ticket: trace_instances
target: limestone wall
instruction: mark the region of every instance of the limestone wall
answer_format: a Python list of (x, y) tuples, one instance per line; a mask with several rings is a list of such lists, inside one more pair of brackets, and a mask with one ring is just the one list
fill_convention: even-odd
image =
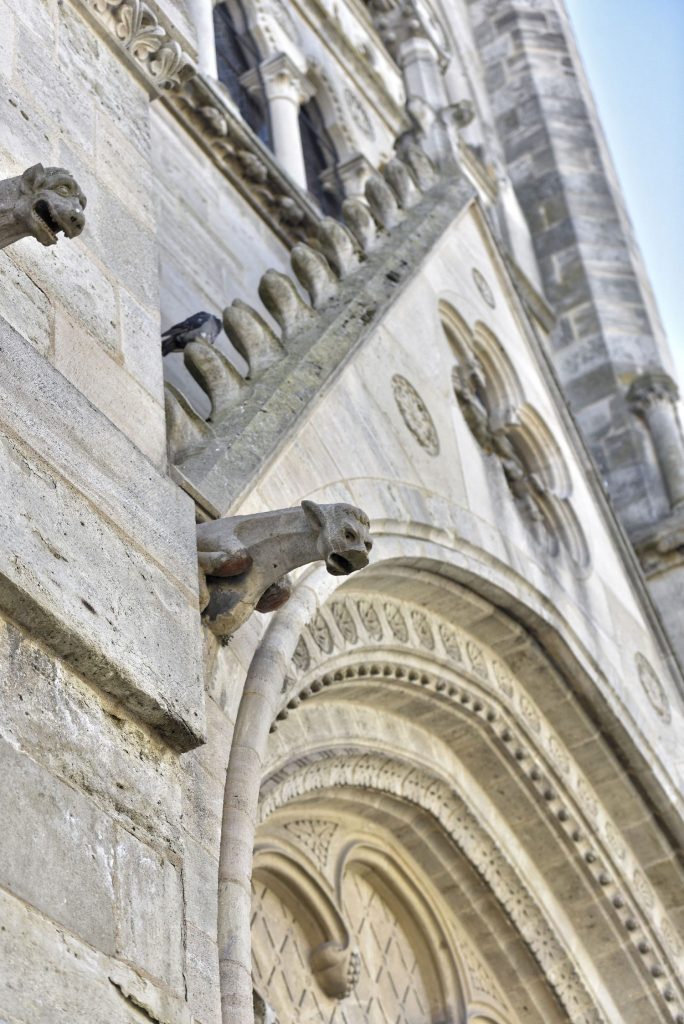
[[(424, 860), (423, 908), (434, 883), (447, 936), (462, 932), (475, 944), (468, 970), (458, 961), (434, 1008), (434, 1019), (524, 1021), (528, 986), (535, 1020), (572, 1019), (574, 1024), (675, 1018), (684, 1011), (677, 930), (684, 920), (681, 879), (674, 852), (682, 830), (681, 680), (628, 548), (610, 512), (553, 380), (498, 239), (489, 226), (497, 191), (483, 159), (468, 166), (482, 188), (451, 182), (416, 211), (395, 211), (404, 236), (385, 231), (376, 252), (307, 323), (297, 344), (315, 340), (316, 323), (341, 324), (321, 345), (322, 362), (280, 377), (279, 434), (259, 449), (265, 417), (255, 416), (254, 443), (238, 466), (207, 444), (212, 495), (194, 490), (203, 510), (252, 513), (313, 500), (353, 500), (372, 516), (373, 565), (344, 588), (320, 566), (297, 573), (292, 601), (273, 617), (255, 615), (224, 645), (200, 625), (194, 502), (174, 481), (167, 459), (159, 330), (203, 308), (216, 314), (236, 296), (253, 303), (265, 269), (287, 270), (290, 245), (316, 231), (317, 212), (271, 162), (237, 181), (221, 107), (207, 83), (185, 105), (169, 89), (187, 79), (195, 55), (192, 19), (181, 1), (113, 4), (60, 0), (0, 1), (0, 161), (5, 178), (38, 161), (71, 169), (88, 198), (83, 235), (44, 249), (28, 238), (0, 252), (0, 668), (4, 701), (0, 718), (0, 1018), (14, 1024), (251, 1024), (253, 1006), (250, 947), (252, 839), (275, 838), (295, 864), (307, 857), (284, 828), (295, 815), (339, 813), (355, 843), (365, 828), (401, 861)], [(310, 66), (347, 160), (371, 166), (389, 157), (396, 132), (408, 126), (400, 107), (403, 85), (363, 4), (257, 4), (254, 27), (265, 43)], [(514, 492), (516, 460), (479, 440), (454, 381), (468, 346), (500, 371), (500, 426), (528, 444), (527, 488)], [(462, 4), (453, 13), (464, 66), (447, 81), (451, 103), (472, 83), (483, 124), (462, 136), (487, 158), (499, 150)], [(304, 957), (295, 974), (313, 993), (317, 984)], [(320, 882), (335, 919), (335, 877)], [(531, 491), (551, 509), (542, 532)], [(370, 265), (378, 295), (363, 293)]]
[(19, 1024), (94, 1021), (128, 1024), (146, 1010), (154, 1020), (187, 1022), (185, 944), (182, 752), (203, 743), (206, 729), (197, 592), (193, 502), (168, 480), (163, 400), (155, 198), (149, 115), (150, 87), (82, 4), (37, 1), (0, 8), (0, 165), (5, 179), (36, 163), (68, 168), (87, 197), (85, 230), (46, 249), (29, 237), (0, 252), (0, 493), (0, 675), (3, 685), (0, 766), (4, 828), (0, 844), (1, 930), (0, 1017)]

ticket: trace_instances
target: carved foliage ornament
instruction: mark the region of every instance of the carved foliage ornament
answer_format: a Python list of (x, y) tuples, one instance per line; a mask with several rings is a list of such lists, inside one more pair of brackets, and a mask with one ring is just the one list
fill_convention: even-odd
[(407, 427), (421, 447), (431, 456), (438, 456), (440, 449), (439, 438), (432, 418), (425, 404), (413, 386), (406, 378), (398, 374), (393, 376), (392, 381), (393, 394), (400, 413)]
[(64, 169), (52, 167), (44, 168), (42, 164), (37, 164), (25, 170), (22, 175), (0, 181), (0, 249), (5, 247), (25, 237), (32, 237), (45, 246), (56, 244), (60, 231), (69, 239), (80, 234), (85, 224), (84, 210), (86, 206), (86, 197), (71, 174)]
[(128, 54), (149, 85), (158, 90), (177, 89), (196, 74), (196, 69), (189, 55), (183, 51), (179, 43), (161, 23), (153, 9), (141, 0), (89, 0), (88, 6), (95, 14), (100, 22), (108, 28), (124, 51)]

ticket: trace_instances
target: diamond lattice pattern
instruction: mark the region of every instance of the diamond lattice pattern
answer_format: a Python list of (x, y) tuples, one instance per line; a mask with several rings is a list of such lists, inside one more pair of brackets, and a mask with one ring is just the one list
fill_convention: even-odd
[(252, 932), (255, 982), (277, 1013), (283, 1024), (428, 1024), (430, 1014), (426, 986), (411, 942), (392, 910), (373, 885), (373, 874), (353, 868), (346, 876), (344, 898), (346, 918), (361, 957), (361, 973), (354, 992), (341, 1002), (327, 998), (319, 989), (308, 967), (309, 944), (296, 916), (280, 898), (260, 881), (255, 884), (253, 903)]

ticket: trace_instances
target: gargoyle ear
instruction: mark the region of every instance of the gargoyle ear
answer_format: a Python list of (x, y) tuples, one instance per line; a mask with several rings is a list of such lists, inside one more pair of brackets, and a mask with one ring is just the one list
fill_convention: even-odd
[(323, 511), (320, 505), (310, 500), (305, 499), (301, 502), (301, 506), (309, 519), (311, 520), (314, 525), (320, 528), (324, 526), (325, 519)]
[(21, 181), (21, 188), (24, 193), (30, 194), (39, 190), (45, 183), (46, 179), (45, 170), (42, 164), (39, 163), (29, 168), (22, 174)]

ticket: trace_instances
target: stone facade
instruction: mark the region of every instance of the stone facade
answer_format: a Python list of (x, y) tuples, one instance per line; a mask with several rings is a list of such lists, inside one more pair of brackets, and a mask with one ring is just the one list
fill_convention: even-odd
[[(684, 830), (684, 628), (684, 443), (670, 358), (561, 0), (292, 0), (224, 0), (215, 14), (210, 0), (0, 0), (0, 156), (0, 479), (0, 665), (4, 687), (0, 737), (5, 823), (0, 845), (0, 1020), (13, 1024), (319, 1024), (554, 1024), (684, 1022), (684, 888), (679, 854)], [(202, 310), (210, 314), (177, 331), (162, 358), (160, 333)]]

